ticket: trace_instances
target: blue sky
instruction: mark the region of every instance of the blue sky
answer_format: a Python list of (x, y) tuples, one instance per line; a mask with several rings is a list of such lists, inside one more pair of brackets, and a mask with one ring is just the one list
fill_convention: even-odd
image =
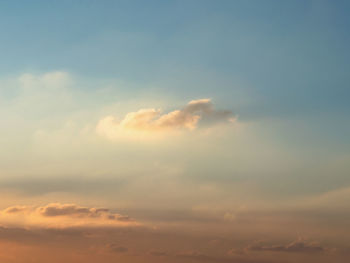
[(241, 109), (243, 116), (254, 117), (261, 115), (303, 115), (308, 112), (318, 113), (331, 112), (338, 114), (347, 112), (349, 57), (347, 50), (349, 43), (347, 11), (348, 1), (292, 1), (285, 3), (278, 1), (266, 1), (259, 3), (247, 1), (221, 1), (220, 6), (210, 1), (104, 1), (102, 5), (100, 1), (55, 1), (8, 2), (1, 3), (1, 39), (2, 58), (0, 69), (2, 76), (25, 71), (41, 71), (64, 70), (77, 74), (94, 78), (116, 78), (148, 85), (154, 84), (179, 96), (189, 96), (214, 95), (228, 104), (235, 99), (236, 92), (241, 89), (259, 102)]
[[(247, 121), (268, 118), (304, 120), (309, 130), (322, 140), (340, 140), (340, 146), (344, 143), (350, 128), (346, 121), (350, 108), (348, 104), (349, 90), (349, 21), (346, 11), (349, 7), (348, 1), (266, 1), (258, 3), (249, 1), (221, 1), (219, 5), (211, 1), (102, 1), (73, 1), (48, 1), (15, 2), (10, 1), (1, 3), (0, 18), (2, 59), (0, 63), (0, 73), (4, 76), (29, 72), (66, 71), (91, 81), (116, 78), (135, 85), (127, 91), (132, 96), (140, 91), (167, 94), (186, 101), (193, 98), (212, 97)], [(84, 89), (97, 89), (97, 85), (85, 85)]]
[[(3, 79), (10, 79), (26, 73), (38, 75), (56, 71), (67, 72), (75, 81), (68, 87), (79, 94), (80, 98), (65, 108), (51, 111), (42, 107), (31, 118), (39, 116), (59, 116), (89, 107), (95, 109), (120, 100), (146, 97), (160, 102), (164, 97), (173, 100), (174, 104), (164, 102), (160, 105), (167, 110), (171, 110), (193, 99), (212, 98), (219, 108), (232, 110), (241, 123), (256, 123), (256, 134), (263, 134), (265, 138), (300, 152), (306, 149), (344, 154), (348, 153), (349, 143), (347, 139), (350, 128), (348, 117), (350, 107), (348, 102), (350, 77), (349, 73), (349, 21), (346, 11), (349, 7), (348, 1), (266, 1), (262, 2), (246, 1), (222, 1), (218, 4), (211, 1), (80, 1), (43, 1), (19, 2), (7, 1), (0, 4), (0, 46), (2, 53), (0, 64), (0, 74)], [(16, 96), (19, 88), (7, 88), (3, 85), (3, 96)], [(108, 86), (107, 91), (99, 92)]]

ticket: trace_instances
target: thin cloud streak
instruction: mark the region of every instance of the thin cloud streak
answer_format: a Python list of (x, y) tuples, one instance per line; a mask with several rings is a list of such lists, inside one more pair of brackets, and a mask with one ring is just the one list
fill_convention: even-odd
[(247, 250), (252, 251), (256, 251), (261, 252), (266, 251), (277, 252), (281, 252), (302, 253), (318, 253), (325, 252), (327, 248), (325, 248), (320, 245), (316, 243), (308, 242), (302, 240), (298, 240), (286, 245), (277, 245), (265, 246), (261, 244), (257, 244), (251, 245), (247, 247)]

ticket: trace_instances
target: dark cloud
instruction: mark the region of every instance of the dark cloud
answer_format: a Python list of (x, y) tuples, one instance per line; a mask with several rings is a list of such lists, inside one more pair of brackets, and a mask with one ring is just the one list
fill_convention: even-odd
[(181, 253), (180, 253), (176, 255), (177, 258), (188, 259), (194, 260), (202, 262), (207, 262), (220, 263), (218, 262), (227, 263), (276, 263), (285, 262), (283, 261), (269, 260), (250, 258), (235, 257), (215, 256), (209, 255), (196, 251), (189, 251)]
[(167, 252), (155, 250), (153, 250), (148, 253), (153, 256), (160, 257), (168, 256), (169, 254)]
[(108, 219), (114, 219), (118, 220), (120, 216), (124, 222), (129, 217), (112, 214), (110, 213), (109, 209), (103, 208), (92, 208), (84, 207), (73, 204), (65, 204), (53, 203), (46, 206), (40, 207), (36, 209), (41, 213), (41, 215), (49, 217), (60, 216), (68, 216), (91, 217), (100, 217), (104, 215), (106, 215)]
[(108, 244), (107, 247), (109, 250), (110, 251), (117, 253), (124, 253), (128, 252), (129, 249), (127, 247), (121, 246), (117, 244), (111, 243), (112, 244)]
[(65, 216), (67, 215), (72, 216), (76, 215), (83, 216), (95, 216), (99, 214), (99, 212), (95, 209), (91, 209), (86, 207), (82, 207), (72, 204), (63, 204), (65, 205), (57, 204), (49, 204), (49, 205), (42, 207), (38, 208), (38, 209), (43, 216)]

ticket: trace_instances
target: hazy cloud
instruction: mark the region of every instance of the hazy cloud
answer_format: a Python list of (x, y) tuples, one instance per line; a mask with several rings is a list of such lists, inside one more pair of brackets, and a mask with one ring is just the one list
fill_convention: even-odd
[(28, 210), (28, 207), (26, 206), (11, 206), (13, 207), (9, 207), (4, 210), (4, 213), (10, 214), (13, 213), (17, 213), (22, 212)]
[(261, 244), (255, 244), (247, 247), (247, 250), (254, 251), (264, 251), (285, 252), (306, 253), (324, 252), (326, 249), (323, 247), (315, 243), (308, 243), (304, 241), (298, 240), (300, 241), (295, 241), (289, 244), (285, 245), (277, 245), (265, 246)]
[(234, 263), (264, 263), (281, 262), (281, 261), (258, 259), (252, 258), (248, 258), (234, 257), (236, 258), (231, 257), (219, 256), (214, 256), (205, 254), (198, 251), (189, 251), (181, 253), (180, 253), (176, 255), (177, 258), (194, 260), (196, 261), (203, 262), (207, 262)]
[(110, 251), (117, 253), (123, 253), (128, 252), (129, 249), (127, 247), (121, 246), (117, 244), (111, 243), (112, 244), (108, 244), (107, 247)]
[(149, 254), (156, 257), (160, 257), (169, 256), (167, 252), (156, 250), (153, 250), (149, 251)]
[(37, 196), (55, 192), (67, 193), (72, 192), (82, 194), (94, 195), (104, 193), (114, 192), (119, 189), (127, 183), (125, 179), (110, 176), (102, 178), (93, 178), (87, 177), (83, 179), (72, 176), (63, 175), (65, 176), (44, 178), (46, 177), (20, 177), (0, 180), (0, 189), (4, 191), (8, 190), (12, 191), (16, 191), (17, 194), (21, 194), (29, 196)]

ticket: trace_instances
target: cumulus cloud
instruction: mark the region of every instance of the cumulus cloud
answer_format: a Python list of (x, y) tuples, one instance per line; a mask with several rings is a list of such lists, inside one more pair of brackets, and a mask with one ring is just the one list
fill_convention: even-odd
[(106, 208), (92, 208), (81, 206), (74, 204), (68, 204), (52, 203), (45, 206), (33, 207), (35, 206), (14, 206), (6, 208), (0, 212), (0, 223), (5, 226), (33, 227), (56, 228), (79, 227), (112, 227), (136, 225), (138, 224), (128, 216), (115, 213)]
[(172, 111), (168, 113), (162, 114), (160, 109), (141, 109), (136, 112), (129, 112), (120, 122), (113, 116), (106, 116), (99, 121), (96, 128), (97, 133), (108, 138), (113, 139), (118, 137), (126, 133), (130, 134), (135, 132), (142, 133), (171, 131), (178, 130), (193, 130), (197, 128), (200, 122), (207, 125), (215, 122), (226, 121), (234, 121), (234, 117), (231, 111), (215, 110), (214, 106), (210, 99), (191, 100), (183, 109)]
[(286, 245), (277, 245), (265, 246), (261, 244), (255, 244), (247, 247), (247, 250), (254, 251), (264, 251), (283, 252), (306, 253), (310, 253), (323, 252), (327, 249), (315, 243), (308, 243), (304, 241), (300, 240), (298, 240)]

